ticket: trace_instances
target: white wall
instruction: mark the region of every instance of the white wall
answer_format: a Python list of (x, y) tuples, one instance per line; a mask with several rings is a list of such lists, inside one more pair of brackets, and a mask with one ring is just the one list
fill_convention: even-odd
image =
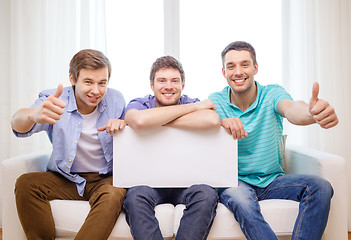
[[(10, 123), (10, 91), (4, 89), (9, 89), (10, 85), (11, 78), (10, 73), (10, 0), (1, 0), (0, 3), (0, 61), (1, 76), (0, 77), (1, 89), (0, 100), (2, 111), (2, 113), (6, 113), (0, 115), (0, 162), (10, 156), (10, 144), (7, 137), (10, 132), (9, 121)], [(2, 194), (0, 194), (0, 215), (1, 217), (2, 211)], [(2, 218), (0, 217), (0, 226), (2, 226)], [(2, 188), (2, 184), (0, 179), (0, 189)]]

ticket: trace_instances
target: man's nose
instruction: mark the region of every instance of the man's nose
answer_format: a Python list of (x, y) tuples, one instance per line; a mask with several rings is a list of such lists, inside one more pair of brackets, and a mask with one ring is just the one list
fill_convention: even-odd
[(243, 69), (240, 67), (236, 67), (234, 71), (235, 76), (236, 75), (240, 75), (239, 76), (243, 74)]
[(164, 87), (168, 89), (173, 87), (172, 82), (170, 81), (166, 81), (165, 85), (166, 86)]
[(93, 84), (91, 90), (92, 92), (96, 94), (99, 93), (99, 88), (97, 84)]

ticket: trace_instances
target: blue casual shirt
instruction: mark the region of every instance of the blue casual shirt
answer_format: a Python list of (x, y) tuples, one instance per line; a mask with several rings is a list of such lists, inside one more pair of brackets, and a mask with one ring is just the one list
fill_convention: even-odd
[(283, 126), (283, 117), (277, 112), (277, 105), (280, 100), (285, 99), (292, 99), (290, 95), (285, 91), (283, 87), (276, 85), (261, 86), (259, 83), (255, 82), (257, 89), (257, 97), (254, 103), (247, 109), (243, 112), (235, 105), (230, 102), (231, 87), (227, 86), (220, 92), (212, 93), (209, 97), (213, 102), (217, 108), (217, 112), (222, 120), (228, 118), (240, 118), (243, 124), (245, 130), (248, 134), (248, 136), (238, 141), (238, 178), (243, 181), (249, 184), (260, 187), (265, 187), (271, 183), (277, 176), (285, 174), (281, 166), (280, 143), (282, 138)]
[[(59, 99), (65, 102), (66, 106), (60, 119), (53, 125), (46, 123), (36, 123), (30, 131), (26, 133), (19, 133), (15, 131), (14, 132), (17, 137), (28, 137), (35, 133), (45, 130), (53, 146), (53, 150), (47, 168), (51, 171), (57, 172), (61, 174), (69, 180), (76, 183), (78, 192), (80, 196), (83, 196), (86, 180), (77, 174), (69, 173), (76, 155), (78, 139), (82, 130), (82, 121), (83, 119), (77, 108), (74, 91), (72, 87), (65, 87)], [(108, 119), (123, 119), (125, 111), (125, 101), (123, 96), (119, 91), (108, 88), (104, 97), (98, 105), (98, 111), (97, 128), (106, 125)], [(107, 165), (107, 167), (99, 171), (99, 174), (112, 174), (113, 165), (113, 143), (112, 145), (113, 137), (105, 131), (98, 131), (98, 135)], [(39, 93), (39, 97), (31, 107), (32, 108), (37, 106), (44, 102), (49, 96), (55, 93), (56, 89), (52, 89), (50, 90), (45, 90)]]
[[(155, 97), (151, 95), (148, 95), (142, 98), (136, 98), (130, 101), (128, 105), (127, 104), (126, 112), (131, 109), (143, 110), (156, 107)], [(186, 95), (182, 95), (179, 101), (179, 104), (186, 104), (198, 102), (201, 101), (197, 98), (193, 98), (195, 99), (190, 98)]]

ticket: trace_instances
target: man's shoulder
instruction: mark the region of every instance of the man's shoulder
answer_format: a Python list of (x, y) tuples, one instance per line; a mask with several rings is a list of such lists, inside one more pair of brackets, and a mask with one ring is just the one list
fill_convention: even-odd
[[(59, 99), (64, 100), (68, 98), (71, 94), (74, 94), (74, 90), (73, 90), (72, 86), (67, 86), (69, 87), (64, 87), (62, 93), (59, 98)], [(57, 88), (54, 88), (50, 89), (46, 89), (39, 92), (39, 98), (46, 98), (54, 94), (57, 90)]]
[(286, 92), (284, 88), (285, 87), (280, 86), (282, 85), (277, 84), (261, 85), (257, 84), (261, 87), (262, 91), (267, 92), (282, 91)]
[(104, 97), (106, 98), (104, 99), (108, 99), (113, 98), (111, 99), (119, 98), (124, 100), (123, 94), (119, 91), (115, 89), (111, 88), (108, 88)]
[(128, 104), (126, 110), (133, 109), (142, 110), (150, 108), (154, 108), (155, 103), (154, 96), (150, 95), (145, 95), (147, 96), (132, 99)]
[(220, 91), (211, 93), (209, 96), (209, 100), (210, 98), (213, 102), (213, 100), (226, 99), (228, 92), (229, 90), (227, 89), (231, 87), (227, 86), (225, 87)]
[(268, 85), (259, 87), (262, 88), (258, 91), (262, 93), (260, 95), (263, 97), (273, 97), (286, 96), (290, 98), (290, 96), (286, 90), (281, 85), (277, 84), (272, 84)]
[(133, 99), (129, 102), (130, 103), (128, 104), (137, 102), (143, 104), (148, 104), (153, 101), (154, 101), (155, 97), (152, 95), (149, 94), (143, 97), (138, 97)]
[(195, 103), (201, 101), (197, 98), (190, 98), (190, 97), (186, 95), (182, 95), (179, 102), (180, 104), (184, 104)]

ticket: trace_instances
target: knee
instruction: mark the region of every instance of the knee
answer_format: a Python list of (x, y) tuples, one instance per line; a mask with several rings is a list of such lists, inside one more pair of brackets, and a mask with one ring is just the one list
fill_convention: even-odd
[(220, 202), (227, 206), (228, 208), (233, 209), (238, 209), (238, 208), (244, 211), (247, 210), (249, 211), (254, 209), (259, 210), (259, 207), (258, 200), (254, 192), (254, 190), (248, 189), (243, 189), (239, 187), (232, 187), (234, 188), (229, 188), (223, 191), (220, 195)]
[(104, 202), (104, 203), (112, 208), (116, 208), (117, 211), (120, 211), (122, 205), (125, 198), (126, 190), (122, 188), (118, 188), (111, 185), (106, 185), (102, 187), (101, 188), (97, 193), (93, 195), (91, 199), (89, 200), (92, 206), (98, 202)]
[(197, 185), (194, 185), (190, 186), (187, 190), (186, 198), (186, 202), (188, 202), (192, 199), (199, 203), (201, 202), (204, 206), (205, 205), (209, 207), (212, 206), (217, 205), (218, 199), (218, 194), (216, 190), (210, 186), (205, 184), (201, 184)]
[(153, 190), (151, 187), (145, 186), (135, 186), (137, 187), (133, 187), (127, 190), (127, 192), (124, 204), (125, 208), (130, 208), (134, 206), (140, 206), (146, 204), (150, 202), (155, 202), (153, 194), (152, 195)]
[(34, 179), (35, 181), (35, 178), (32, 173), (26, 173), (28, 174), (24, 174), (17, 178), (15, 185), (15, 194), (17, 198), (20, 197), (24, 197), (28, 195), (31, 189), (35, 184)]
[(320, 177), (313, 177), (312, 182), (316, 194), (318, 194), (318, 198), (320, 199), (324, 199), (329, 200), (332, 198), (334, 192), (330, 182)]
[(109, 192), (109, 195), (110, 201), (115, 203), (118, 202), (120, 207), (123, 203), (125, 198), (126, 192), (126, 190), (122, 188), (118, 188), (113, 186), (110, 186), (111, 188)]

